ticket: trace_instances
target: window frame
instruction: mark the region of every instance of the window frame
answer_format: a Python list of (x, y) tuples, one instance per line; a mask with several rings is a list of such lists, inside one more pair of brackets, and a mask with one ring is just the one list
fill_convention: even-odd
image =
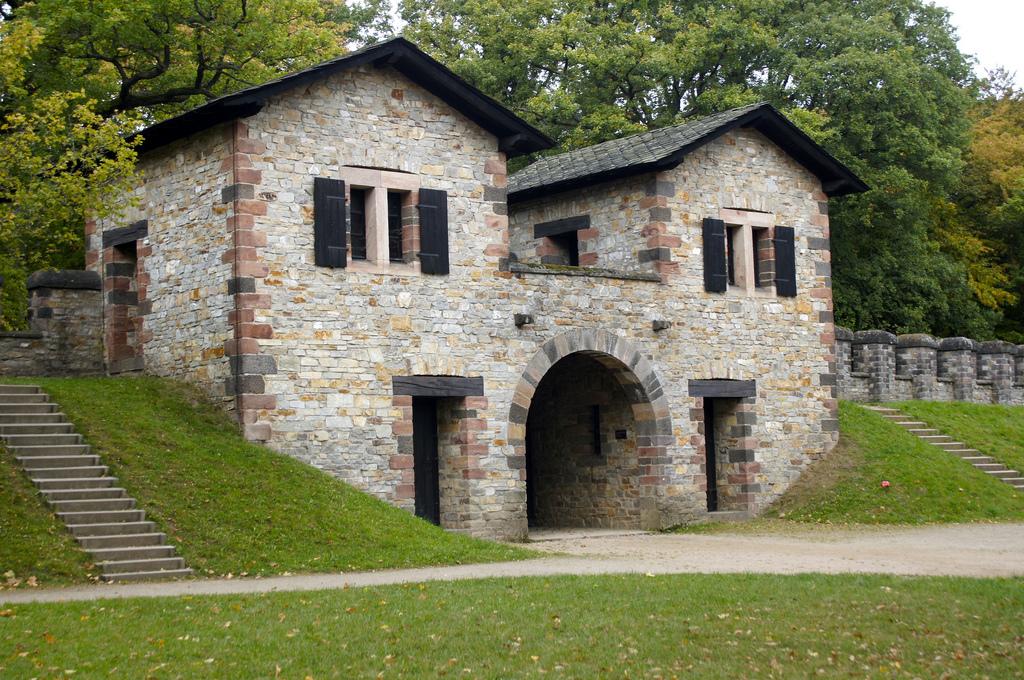
[[(349, 205), (352, 189), (365, 191), (364, 217), (366, 237), (366, 259), (354, 259), (351, 240), (347, 256), (349, 268), (358, 271), (420, 274), (421, 269), (418, 257), (419, 231), (418, 219), (414, 222), (405, 218), (416, 205), (421, 182), (418, 175), (405, 172), (348, 166), (340, 168), (340, 178), (344, 181)], [(389, 194), (401, 194), (401, 212), (399, 216), (399, 226), (402, 230), (401, 247), (401, 259), (392, 259), (390, 245), (391, 241)], [(411, 238), (406, 236), (407, 227), (411, 233)]]
[(772, 213), (732, 208), (722, 208), (718, 217), (725, 223), (727, 270), (729, 278), (727, 291), (739, 292), (749, 296), (776, 296), (773, 283), (764, 283), (759, 280), (762, 269), (759, 260), (760, 254), (755, 246), (757, 231), (766, 232), (766, 238), (773, 239), (776, 216)]

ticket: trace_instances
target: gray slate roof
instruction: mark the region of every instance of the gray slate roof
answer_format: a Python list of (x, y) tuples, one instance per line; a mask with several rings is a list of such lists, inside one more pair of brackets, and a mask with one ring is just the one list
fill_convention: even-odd
[(823, 183), (831, 182), (834, 186), (824, 190), (832, 196), (866, 190), (866, 186), (850, 171), (804, 134), (769, 104), (762, 102), (713, 114), (697, 120), (616, 139), (562, 154), (541, 159), (509, 177), (509, 201), (519, 201), (556, 191), (585, 186), (611, 179), (670, 168), (679, 164), (687, 153), (733, 128), (750, 125), (759, 129), (822, 179)]

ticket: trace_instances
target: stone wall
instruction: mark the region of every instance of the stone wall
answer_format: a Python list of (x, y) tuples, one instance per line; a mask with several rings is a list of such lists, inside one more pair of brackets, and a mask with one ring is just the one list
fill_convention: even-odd
[[(485, 394), (441, 413), (442, 526), (481, 535), (520, 537), (526, 533), (525, 433), (531, 402), (541, 378), (560, 358), (586, 351), (610, 371), (629, 401), (636, 432), (640, 524), (652, 528), (705, 516), (703, 424), (688, 390), (688, 379), (756, 379), (757, 395), (750, 405), (750, 449), (738, 491), (747, 510), (762, 507), (787, 488), (809, 462), (831, 449), (837, 434), (826, 199), (815, 177), (755, 131), (735, 130), (693, 152), (673, 171), (511, 206), (505, 201), (506, 166), (496, 138), (399, 73), (383, 66), (354, 69), (282, 94), (245, 122), (185, 139), (144, 157), (145, 182), (136, 219), (149, 219), (148, 252), (140, 263), (145, 370), (190, 379), (237, 408), (247, 434), (403, 507), (410, 507), (411, 398), (392, 394), (391, 377), (414, 375), (482, 377)], [(360, 172), (403, 176), (405, 190), (440, 189), (448, 193), (450, 275), (424, 275), (416, 262), (352, 262), (344, 269), (317, 267), (313, 251), (313, 178), (348, 178), (348, 189)], [(701, 220), (727, 211), (756, 211), (796, 230), (797, 297), (778, 297), (771, 288), (708, 294), (703, 287)], [(510, 265), (510, 244), (526, 244), (534, 221), (574, 213), (591, 214), (597, 264), (568, 271), (523, 270)], [(91, 235), (92, 266), (102, 271), (102, 232), (122, 225), (102, 224)]]
[[(126, 202), (126, 213), (117, 220), (103, 220), (86, 224), (86, 266), (103, 278), (104, 307), (107, 327), (106, 358), (111, 371), (142, 370), (152, 374), (188, 380), (201, 387), (212, 398), (224, 400), (229, 408), (234, 408), (234, 391), (224, 389), (231, 374), (229, 358), (235, 336), (235, 272), (239, 267), (233, 242), (237, 207), (247, 208), (231, 191), (235, 176), (246, 159), (235, 155), (235, 127), (229, 124), (200, 133), (170, 147), (165, 147), (143, 155), (139, 160), (140, 183)], [(147, 234), (139, 241), (119, 247), (104, 247), (103, 233), (142, 221), (147, 223)]]
[(940, 401), (966, 401), (980, 403), (1024, 404), (1024, 346), (998, 341), (981, 342), (962, 337), (938, 339), (925, 334), (896, 335), (883, 331), (874, 330), (855, 332), (837, 326), (836, 333), (839, 396), (853, 401), (874, 402), (917, 399)]
[(28, 282), (30, 331), (21, 332), (0, 332), (0, 375), (24, 376), (96, 375), (104, 373), (102, 306), (99, 277), (90, 272), (70, 271), (41, 271), (30, 275)]

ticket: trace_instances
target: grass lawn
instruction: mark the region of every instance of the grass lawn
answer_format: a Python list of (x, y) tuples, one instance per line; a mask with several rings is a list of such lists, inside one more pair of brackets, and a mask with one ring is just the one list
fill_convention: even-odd
[[(898, 426), (853, 403), (843, 402), (840, 406), (840, 442), (830, 455), (812, 466), (765, 515), (770, 518), (822, 523), (913, 524), (991, 520), (1024, 520), (1024, 494), (982, 473), (956, 457), (917, 439)], [(953, 410), (968, 404), (945, 404)], [(881, 487), (882, 480), (890, 483), (888, 490)]]
[(704, 678), (846, 676), (899, 677), (1024, 677), (1024, 580), (836, 576), (684, 575), (649, 577), (632, 575), (506, 579), (301, 593), (11, 605), (0, 611), (0, 677), (272, 678), (443, 677), (503, 678), (545, 675), (570, 678), (638, 677), (665, 678), (688, 676)]
[(908, 401), (893, 405), (916, 419), (924, 422), (998, 460), (1009, 467), (1024, 472), (1024, 406), (1012, 406), (985, 404)]
[[(532, 555), (529, 551), (447, 532), (361, 492), (305, 464), (243, 440), (228, 417), (184, 385), (155, 378), (121, 378), (31, 379), (48, 391), (129, 492), (177, 546), (188, 564), (200, 574), (258, 574), (341, 571), (506, 560)], [(30, 565), (43, 561), (78, 560), (62, 533), (54, 534), (48, 530), (23, 544), (30, 549), (18, 555), (8, 554), (12, 547), (0, 542), (0, 566), (12, 562)], [(0, 502), (0, 527), (10, 521), (2, 514), (10, 512), (10, 504)]]
[(11, 454), (0, 446), (0, 589), (33, 575), (40, 583), (87, 581), (88, 556), (75, 548), (74, 540), (37, 494), (33, 485), (20, 470)]

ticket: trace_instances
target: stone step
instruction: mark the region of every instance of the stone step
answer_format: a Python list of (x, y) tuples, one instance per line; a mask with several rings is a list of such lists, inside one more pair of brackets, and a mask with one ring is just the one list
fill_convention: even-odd
[(76, 445), (82, 443), (82, 437), (76, 433), (48, 433), (6, 434), (0, 435), (6, 445), (10, 447), (40, 446), (63, 445)]
[(866, 409), (880, 413), (894, 414), (898, 414), (901, 412), (898, 410), (890, 407), (878, 406), (867, 406)]
[(66, 444), (62, 445), (19, 446), (8, 446), (9, 450), (16, 455), (35, 457), (48, 456), (85, 455), (89, 453), (91, 449), (89, 445), (85, 444)]
[(125, 509), (121, 510), (107, 510), (56, 512), (57, 516), (68, 525), (77, 525), (86, 524), (139, 522), (145, 520), (145, 514), (143, 510), (137, 509)]
[(119, 573), (148, 572), (158, 572), (185, 568), (183, 558), (176, 557), (168, 557), (140, 559), (115, 560), (96, 563), (102, 568), (104, 576)]
[(0, 424), (19, 424), (42, 423), (56, 423), (67, 422), (66, 414), (56, 411), (41, 413), (5, 413), (0, 408)]
[(987, 464), (996, 463), (995, 459), (988, 456), (963, 456), (962, 459), (966, 462), (973, 464), (971, 465)]
[(0, 389), (0, 403), (16, 404), (39, 403), (50, 403), (50, 399), (47, 394), (38, 392), (8, 392)]
[(32, 470), (30, 475), (33, 481), (48, 479), (73, 479), (105, 477), (109, 469), (106, 465), (95, 465), (89, 466), (69, 468), (68, 467), (46, 468), (37, 468)]
[(68, 528), (74, 536), (79, 538), (84, 537), (119, 536), (155, 533), (155, 523), (148, 521), (136, 521), (134, 522), (107, 522), (68, 524)]
[(89, 488), (76, 488), (44, 490), (39, 493), (49, 502), (72, 500), (103, 499), (116, 499), (126, 497), (126, 492), (124, 488), (109, 486), (111, 487)]
[(895, 422), (901, 422), (905, 420), (905, 416), (897, 413), (898, 414), (882, 414), (882, 418)]
[(32, 478), (33, 483), (43, 492), (51, 490), (82, 489), (98, 489), (111, 487), (119, 480), (115, 477), (111, 476), (95, 476), (97, 477), (47, 478)]
[(930, 442), (934, 445), (949, 452), (955, 451), (970, 450), (963, 442), (950, 441), (948, 442)]
[(158, 580), (163, 580), (188, 577), (192, 575), (192, 570), (189, 568), (176, 569), (153, 572), (149, 571), (111, 574), (105, 574), (102, 576), (103, 580), (113, 583), (135, 581)]
[(56, 422), (52, 423), (24, 423), (0, 424), (0, 437), (7, 435), (41, 434), (46, 435), (68, 433), (74, 433), (74, 428), (73, 424), (66, 422)]
[(52, 501), (51, 505), (55, 511), (59, 513), (68, 512), (93, 511), (93, 512), (104, 511), (127, 510), (136, 508), (135, 498), (123, 497), (121, 498), (75, 499)]
[(973, 457), (977, 456), (982, 455), (981, 452), (975, 449), (964, 448), (958, 449), (952, 449), (946, 448), (945, 451), (952, 454), (956, 455), (962, 458)]
[(8, 415), (23, 414), (35, 414), (54, 413), (57, 409), (56, 405), (52, 403), (20, 403), (0, 402), (0, 414)]
[(8, 384), (0, 385), (0, 393), (7, 394), (31, 394), (38, 393), (41, 391), (39, 386), (31, 385)]
[[(951, 443), (957, 443), (952, 437), (945, 435), (919, 435), (918, 438), (930, 443), (936, 444)], [(962, 445), (962, 443), (958, 443), (958, 444)]]
[(94, 466), (99, 463), (99, 456), (95, 455), (72, 455), (70, 456), (15, 456), (16, 460), (28, 471), (33, 471), (40, 468), (48, 469), (66, 467), (83, 467)]
[(1018, 471), (1010, 469), (1002, 469), (1004, 470), (985, 471), (988, 475), (1002, 479), (1010, 479), (1015, 478), (1020, 476), (1020, 473)]
[(88, 551), (95, 561), (102, 564), (113, 562), (172, 558), (176, 557), (174, 545), (150, 545), (148, 546), (135, 546), (100, 548), (89, 548)]
[(894, 421), (898, 425), (907, 428), (925, 427), (927, 424), (923, 422), (919, 421)]
[(82, 479), (90, 477), (104, 477), (111, 469), (103, 465), (87, 465), (87, 466), (68, 468), (34, 468), (32, 471), (32, 480), (43, 479)]
[(907, 428), (907, 431), (912, 434), (919, 437), (923, 436), (936, 435), (939, 431), (932, 428)]
[(130, 533), (109, 535), (79, 536), (77, 540), (82, 547), (88, 550), (128, 547), (142, 547), (163, 545), (166, 538), (165, 534), (157, 532), (147, 533)]
[(1001, 478), (1003, 482), (1007, 483), (1018, 488), (1024, 488), (1024, 477), (1016, 476), (1018, 477), (1007, 477)]
[(977, 469), (988, 472), (999, 472), (1008, 469), (1003, 465), (999, 463), (981, 463), (974, 465)]

